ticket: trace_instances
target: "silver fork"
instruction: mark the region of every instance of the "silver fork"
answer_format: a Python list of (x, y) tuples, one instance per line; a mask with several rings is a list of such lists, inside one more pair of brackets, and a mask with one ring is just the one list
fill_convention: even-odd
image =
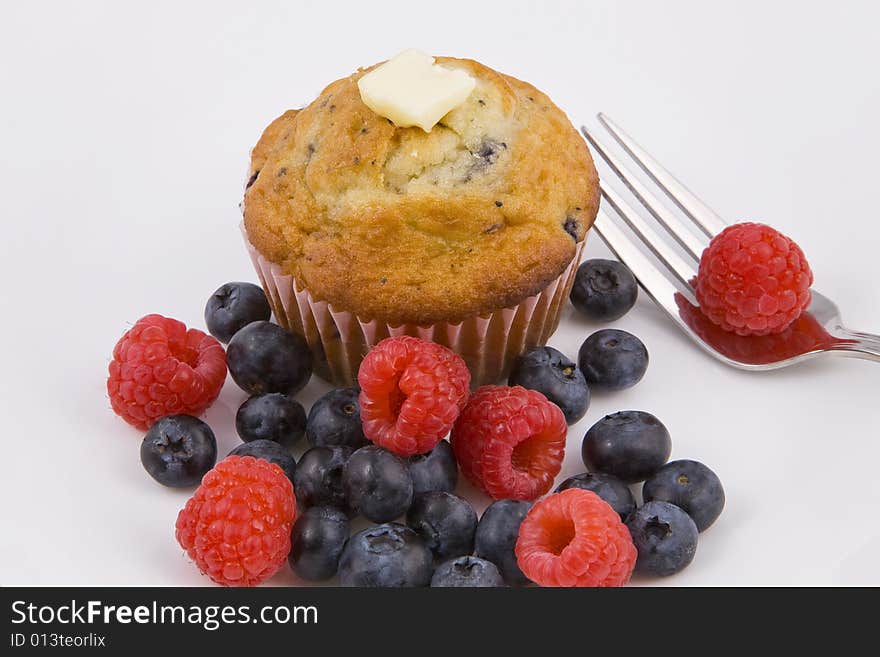
[[(644, 290), (688, 336), (710, 355), (733, 367), (749, 370), (777, 369), (824, 354), (834, 354), (880, 361), (880, 336), (849, 330), (843, 325), (838, 308), (830, 299), (812, 289), (812, 305), (790, 328), (778, 335), (743, 337), (724, 331), (705, 318), (696, 306), (691, 282), (696, 276), (700, 256), (712, 237), (725, 228), (726, 222), (692, 193), (611, 120), (601, 112), (597, 118), (624, 150), (691, 223), (684, 223), (590, 131), (582, 127), (583, 134), (609, 167), (624, 183), (647, 213), (680, 245), (683, 255), (673, 248), (667, 236), (663, 235), (603, 179), (601, 185), (602, 198), (639, 239), (631, 239), (604, 208), (600, 210), (594, 227), (615, 255), (631, 269)], [(655, 255), (659, 266), (639, 247), (638, 241)]]

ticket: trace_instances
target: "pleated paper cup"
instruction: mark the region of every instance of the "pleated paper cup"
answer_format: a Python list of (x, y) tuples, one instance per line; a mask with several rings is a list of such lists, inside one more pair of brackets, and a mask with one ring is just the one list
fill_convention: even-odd
[(507, 376), (517, 356), (535, 346), (544, 345), (557, 328), (562, 309), (569, 294), (582, 253), (584, 241), (577, 243), (575, 256), (560, 276), (537, 294), (527, 298), (515, 306), (466, 319), (458, 323), (438, 323), (426, 326), (407, 324), (395, 326), (376, 320), (363, 319), (353, 313), (335, 308), (326, 302), (315, 299), (293, 276), (283, 273), (279, 265), (264, 258), (250, 242), (242, 224), (241, 228), (247, 248), (277, 321), (280, 325), (303, 336), (313, 352), (315, 373), (337, 386), (354, 386), (356, 382), (359, 365), (371, 347), (389, 336), (410, 335), (445, 345), (463, 357), (470, 369), (473, 386), (497, 382)]

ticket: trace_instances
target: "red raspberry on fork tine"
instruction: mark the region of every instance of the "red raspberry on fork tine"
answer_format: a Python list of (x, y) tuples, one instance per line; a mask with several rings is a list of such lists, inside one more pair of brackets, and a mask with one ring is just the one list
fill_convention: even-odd
[(792, 240), (771, 227), (762, 224), (746, 222), (727, 227), (713, 239), (702, 254), (694, 292), (704, 315), (722, 329), (742, 335), (765, 335), (781, 333), (793, 323), (810, 304), (813, 274), (802, 251)]
[(364, 435), (374, 443), (403, 457), (429, 452), (450, 430), (468, 398), (470, 374), (463, 359), (449, 349), (438, 344), (408, 336), (385, 338), (365, 356), (358, 373), (358, 382), (361, 388), (359, 399)]

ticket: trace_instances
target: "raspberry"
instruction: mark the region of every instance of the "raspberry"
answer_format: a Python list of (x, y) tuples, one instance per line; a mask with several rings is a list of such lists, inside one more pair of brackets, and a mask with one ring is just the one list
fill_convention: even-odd
[(201, 571), (219, 584), (230, 586), (253, 586), (272, 576), (286, 560), (291, 547), (290, 534), (296, 515), (296, 507), (292, 485), (279, 466), (262, 459), (250, 457), (228, 456), (205, 475), (200, 486), (179, 513), (176, 523), (176, 539)]
[(364, 435), (374, 443), (403, 457), (428, 452), (436, 446), (451, 429), (467, 400), (471, 376), (463, 359), (446, 347), (413, 337), (402, 336), (384, 339), (365, 356), (358, 373), (358, 382), (361, 388), (359, 399)]
[(813, 275), (802, 251), (793, 241), (769, 226), (756, 223), (741, 223), (726, 228), (713, 239), (702, 255), (695, 287), (696, 296), (702, 311), (711, 321), (725, 330), (742, 335), (764, 335), (780, 333), (793, 323), (810, 304)]
[(566, 440), (567, 426), (563, 412), (539, 392), (519, 387), (483, 386), (474, 393), (453, 428), (451, 442), (455, 455), (463, 474), (487, 494), (496, 499), (532, 500), (548, 492), (562, 465)]
[(637, 552), (628, 530), (612, 507), (591, 491), (572, 488), (549, 496), (534, 505), (521, 524), (515, 550), (518, 565), (528, 578), (541, 586), (616, 587), (622, 586), (630, 579), (636, 560)]
[(216, 399), (225, 380), (227, 371), (224, 350), (217, 340), (196, 329), (189, 329), (181, 322), (152, 313), (142, 318), (117, 342), (109, 368), (107, 388), (113, 410), (128, 423), (139, 429), (146, 429), (154, 422), (164, 416), (175, 414), (199, 415)]

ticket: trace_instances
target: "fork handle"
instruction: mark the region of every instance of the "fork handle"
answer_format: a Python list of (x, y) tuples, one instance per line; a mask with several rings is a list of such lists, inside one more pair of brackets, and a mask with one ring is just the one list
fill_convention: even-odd
[(853, 331), (843, 328), (834, 332), (835, 336), (850, 342), (835, 345), (832, 349), (833, 352), (843, 356), (858, 358), (880, 362), (880, 335)]

